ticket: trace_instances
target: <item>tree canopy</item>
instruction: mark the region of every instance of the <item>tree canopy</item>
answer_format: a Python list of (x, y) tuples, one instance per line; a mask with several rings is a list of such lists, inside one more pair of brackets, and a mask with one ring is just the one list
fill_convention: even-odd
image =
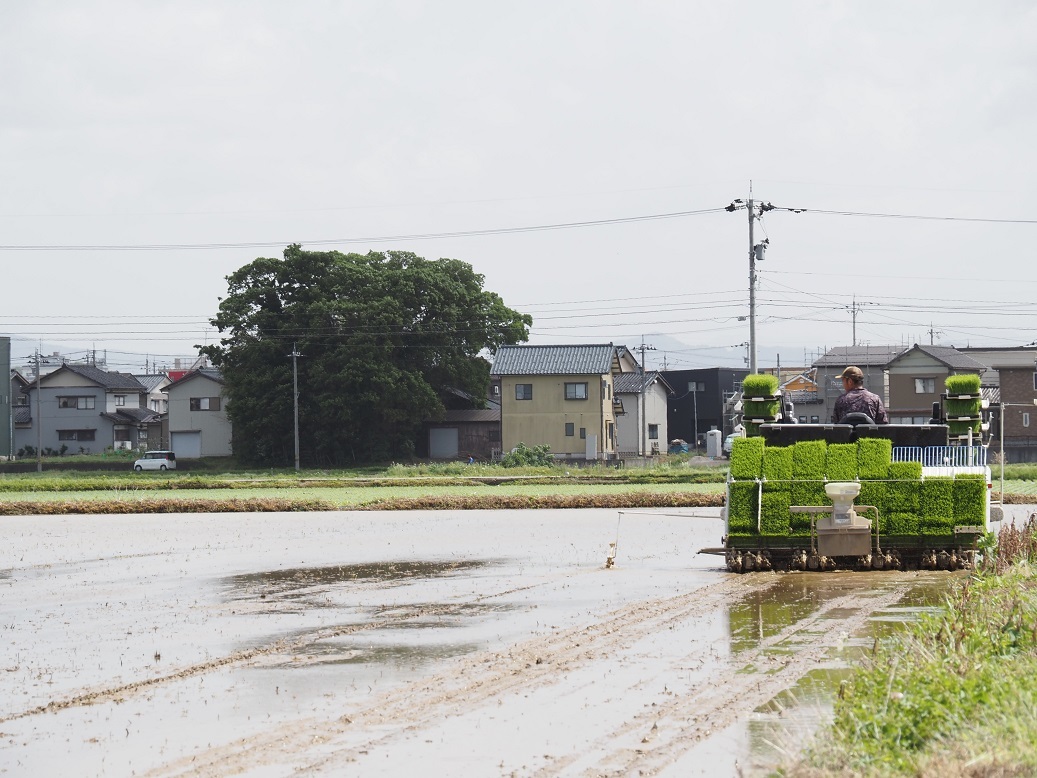
[(306, 251), (294, 244), (285, 249), (283, 259), (259, 258), (228, 276), (228, 292), (211, 322), (222, 334), (221, 342), (201, 349), (223, 373), (228, 400), (227, 412), (234, 428), (234, 453), (246, 464), (284, 465), (294, 461), (293, 344), (298, 357), (300, 452), (303, 462), (319, 466), (380, 460), (410, 455), (422, 422), (443, 418), (442, 392), (448, 388), (461, 389), (478, 398), (485, 397), (490, 364), (479, 353), (527, 340), (533, 318), (506, 307), (499, 295), (483, 289), (484, 278), (465, 262), (453, 259), (428, 260), (407, 251), (362, 254)]

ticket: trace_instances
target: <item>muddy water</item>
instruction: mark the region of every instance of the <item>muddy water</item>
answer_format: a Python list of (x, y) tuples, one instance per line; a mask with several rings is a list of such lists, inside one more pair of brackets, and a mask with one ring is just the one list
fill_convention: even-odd
[[(697, 548), (716, 545), (722, 529), (715, 510), (660, 512), (585, 511), (292, 514), (4, 518), (0, 524), (0, 775), (50, 775), (74, 763), (76, 775), (366, 773), (566, 775), (651, 769), (658, 774), (762, 774), (805, 739), (829, 712), (832, 695), (848, 666), (879, 636), (940, 600), (954, 578), (945, 574), (732, 576)], [(604, 568), (610, 542), (618, 541), (617, 566)]]

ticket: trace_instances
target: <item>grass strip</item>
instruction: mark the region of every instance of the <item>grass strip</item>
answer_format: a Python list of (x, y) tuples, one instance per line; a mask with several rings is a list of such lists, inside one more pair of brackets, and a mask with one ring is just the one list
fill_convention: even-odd
[(354, 505), (344, 506), (328, 500), (318, 499), (247, 498), (241, 499), (195, 499), (151, 498), (136, 500), (0, 501), (0, 516), (92, 514), (211, 513), (328, 511), (341, 510), (443, 510), (546, 509), (589, 508), (712, 507), (722, 507), (725, 495), (719, 493), (634, 491), (614, 494), (542, 494), (480, 495), (446, 494), (403, 497), (385, 497)]
[(1037, 774), (1037, 679), (1037, 540), (1037, 518), (1032, 517), (1025, 527), (1005, 526), (993, 544), (989, 535), (980, 571), (957, 585), (942, 607), (879, 642), (840, 689), (831, 725), (814, 739), (815, 744), (798, 763), (780, 771), (784, 776), (939, 776), (956, 777), (1030, 776)]

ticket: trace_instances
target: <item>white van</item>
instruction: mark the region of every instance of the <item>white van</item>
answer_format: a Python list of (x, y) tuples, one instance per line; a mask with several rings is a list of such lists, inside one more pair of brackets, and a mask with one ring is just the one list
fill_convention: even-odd
[(176, 458), (173, 451), (146, 451), (142, 457), (134, 462), (133, 469), (138, 472), (144, 470), (159, 470), (163, 471), (176, 469)]

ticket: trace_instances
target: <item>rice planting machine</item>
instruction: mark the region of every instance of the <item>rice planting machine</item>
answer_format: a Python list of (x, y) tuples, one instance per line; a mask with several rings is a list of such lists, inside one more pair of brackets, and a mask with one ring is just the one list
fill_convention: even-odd
[(725, 555), (727, 569), (734, 572), (777, 570), (818, 570), (963, 569), (973, 567), (978, 542), (1002, 516), (1001, 506), (991, 504), (991, 475), (983, 435), (987, 430), (977, 376), (964, 393), (948, 379), (950, 392), (934, 405), (932, 422), (923, 425), (875, 424), (871, 419), (849, 418), (842, 424), (783, 424), (780, 396), (776, 393), (743, 401), (743, 422), (747, 435), (733, 441), (723, 516), (726, 524), (722, 548), (702, 550)]

